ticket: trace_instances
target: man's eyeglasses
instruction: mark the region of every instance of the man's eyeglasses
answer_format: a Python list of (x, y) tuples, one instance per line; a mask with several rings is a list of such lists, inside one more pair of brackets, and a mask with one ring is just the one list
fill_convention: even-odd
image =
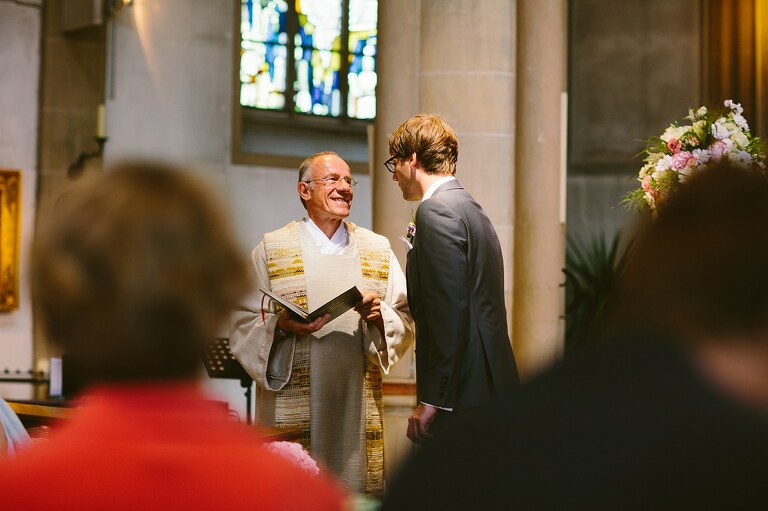
[(386, 168), (389, 172), (394, 174), (395, 172), (395, 164), (396, 156), (392, 156), (387, 160), (383, 163)]
[(323, 184), (328, 187), (336, 186), (340, 181), (344, 181), (348, 185), (351, 187), (355, 187), (358, 183), (358, 181), (351, 177), (329, 177), (314, 179), (309, 180), (304, 182), (319, 182)]

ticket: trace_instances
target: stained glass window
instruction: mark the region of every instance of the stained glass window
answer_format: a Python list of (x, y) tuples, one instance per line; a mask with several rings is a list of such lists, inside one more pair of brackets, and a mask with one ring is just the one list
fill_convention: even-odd
[(260, 109), (291, 112), (328, 117), (345, 117), (357, 119), (373, 119), (376, 112), (375, 88), (376, 82), (377, 0), (241, 0), (240, 103), (244, 106)]

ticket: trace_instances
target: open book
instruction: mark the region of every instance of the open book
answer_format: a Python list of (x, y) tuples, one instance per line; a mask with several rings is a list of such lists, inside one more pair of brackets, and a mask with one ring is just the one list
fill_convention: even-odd
[(284, 308), (291, 312), (297, 320), (310, 323), (317, 318), (326, 314), (331, 314), (330, 321), (336, 318), (355, 306), (362, 299), (362, 295), (356, 286), (352, 287), (311, 312), (308, 311), (279, 295), (273, 292), (264, 289), (260, 289), (264, 294)]

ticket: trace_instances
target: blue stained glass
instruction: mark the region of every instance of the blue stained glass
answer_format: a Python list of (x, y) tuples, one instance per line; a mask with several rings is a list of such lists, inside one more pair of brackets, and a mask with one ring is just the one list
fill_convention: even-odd
[(375, 89), (377, 80), (376, 73), (376, 54), (378, 1), (374, 0), (349, 0), (349, 37), (348, 44), (349, 54), (347, 110), (348, 117), (363, 119), (371, 119), (375, 117), (376, 109)]
[(240, 77), (241, 85), (240, 101), (242, 105), (268, 109), (281, 110), (285, 104), (285, 80), (287, 65), (287, 55), (285, 44), (287, 40), (286, 27), (288, 4), (283, 0), (261, 0), (257, 3), (250, 0), (243, 0), (243, 14), (242, 12)]
[[(241, 104), (258, 108), (281, 110), (287, 108), (286, 94), (291, 90), (293, 111), (308, 114), (337, 117), (342, 115), (342, 103), (346, 106), (346, 115), (353, 118), (368, 119), (375, 117), (376, 107), (375, 93), (376, 77), (377, 0), (241, 0), (242, 6), (240, 79), (241, 83)], [(289, 8), (289, 1), (294, 2), (297, 25), (296, 32), (288, 33), (288, 17), (293, 12)], [(348, 8), (348, 40), (342, 41), (342, 10)], [(346, 77), (341, 71), (342, 47), (347, 47), (348, 56)], [(290, 65), (294, 66), (295, 76), (292, 84), (287, 83), (287, 70)], [(288, 37), (292, 38), (294, 49), (292, 56), (288, 54)], [(346, 97), (342, 97), (341, 86), (346, 79)]]

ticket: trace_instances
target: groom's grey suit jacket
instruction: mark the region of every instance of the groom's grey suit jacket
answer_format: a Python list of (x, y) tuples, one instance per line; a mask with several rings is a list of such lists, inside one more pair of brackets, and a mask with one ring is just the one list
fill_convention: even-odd
[(504, 291), (503, 260), (498, 237), (489, 219), (479, 204), (454, 179), (439, 187), (433, 196), (419, 205), (416, 214), (416, 232), (412, 248), (407, 255), (407, 280), (409, 305), (416, 324), (416, 359), (418, 400), (439, 407), (461, 410), (485, 404), (494, 398), (512, 392), (518, 383), (518, 374), (508, 335)]

